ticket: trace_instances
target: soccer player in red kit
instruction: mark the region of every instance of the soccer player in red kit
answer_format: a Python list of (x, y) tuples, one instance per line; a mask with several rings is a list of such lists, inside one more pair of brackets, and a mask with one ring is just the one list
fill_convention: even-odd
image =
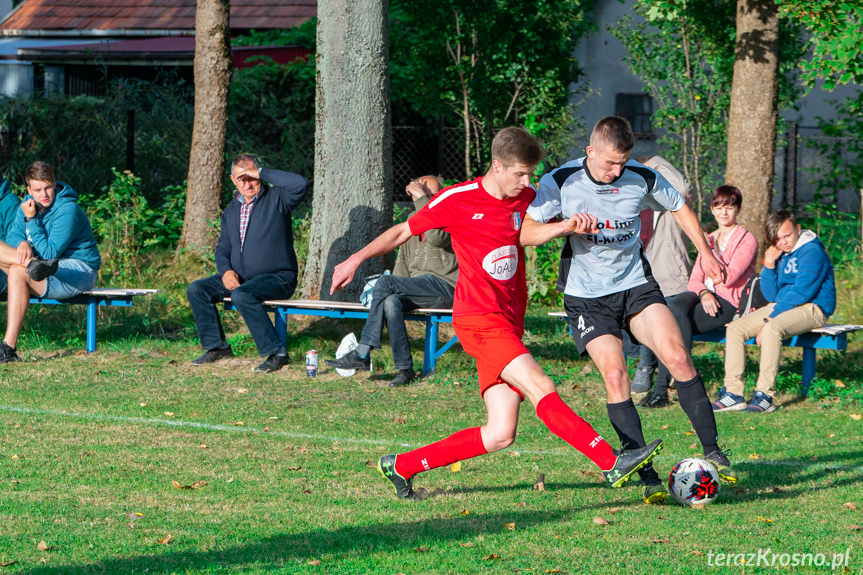
[[(412, 478), (418, 473), (505, 448), (515, 440), (520, 405), (525, 397), (534, 405), (538, 417), (554, 433), (595, 462), (613, 488), (622, 485), (632, 474), (652, 460), (663, 444), (660, 439), (638, 449), (615, 451), (592, 426), (572, 411), (559, 396), (553, 383), (522, 343), (527, 296), (524, 253), (518, 239), (524, 215), (536, 193), (529, 185), (530, 175), (544, 155), (540, 143), (523, 128), (512, 127), (501, 130), (492, 141), (492, 164), (485, 176), (444, 189), (406, 222), (394, 226), (334, 268), (330, 294), (349, 284), (363, 260), (390, 252), (410, 238), (435, 228), (450, 233), (460, 272), (454, 296), (453, 327), (464, 349), (476, 359), (481, 394), (487, 409), (487, 420), (484, 426), (465, 429), (435, 443), (402, 454), (381, 456), (377, 468), (394, 486), (398, 497), (412, 498)], [(590, 222), (579, 214), (558, 225), (583, 234)]]

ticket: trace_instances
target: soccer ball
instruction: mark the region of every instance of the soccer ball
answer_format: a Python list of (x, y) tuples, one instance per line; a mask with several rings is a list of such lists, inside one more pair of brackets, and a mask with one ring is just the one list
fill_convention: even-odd
[(677, 501), (683, 505), (704, 504), (713, 502), (718, 496), (720, 484), (718, 472), (712, 463), (702, 459), (690, 458), (678, 462), (672, 469), (669, 475), (668, 486), (670, 492)]

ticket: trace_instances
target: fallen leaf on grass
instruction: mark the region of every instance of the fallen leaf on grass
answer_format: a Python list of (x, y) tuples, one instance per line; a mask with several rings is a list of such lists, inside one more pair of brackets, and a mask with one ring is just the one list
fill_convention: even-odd
[(835, 386), (836, 387), (840, 389), (844, 389), (846, 386), (842, 380), (837, 379), (833, 381)]
[(735, 494), (744, 494), (749, 493), (750, 489), (746, 488), (736, 488), (734, 491)]
[(701, 510), (705, 509), (706, 505), (707, 504), (701, 503), (696, 503), (689, 506), (693, 509)]
[(506, 522), (505, 527), (507, 530), (514, 531), (516, 527), (516, 526), (515, 522), (510, 522), (512, 523), (507, 523)]
[(850, 416), (853, 420), (858, 421), (863, 420), (863, 414), (850, 414)]
[(236, 388), (236, 393), (241, 394), (245, 394), (249, 392), (250, 391), (246, 388), (239, 387), (241, 388)]
[(862, 526), (855, 524), (851, 524), (847, 526), (849, 527), (848, 528), (855, 531), (859, 531), (863, 530), (863, 526)]
[(764, 458), (759, 454), (749, 454), (748, 459), (753, 460), (760, 460)]
[(180, 489), (198, 489), (207, 485), (207, 481), (197, 481), (189, 485), (184, 485), (180, 483), (175, 480), (172, 480), (172, 484), (175, 488)]
[(173, 540), (174, 539), (172, 535), (168, 533), (165, 537), (157, 539), (158, 543), (162, 545), (166, 545), (170, 544)]
[(541, 473), (538, 477), (533, 487), (534, 490), (543, 491), (545, 491), (545, 486), (544, 482), (545, 478), (544, 474)]
[(492, 553), (482, 559), (487, 560), (496, 560), (501, 558), (501, 556), (497, 554), (493, 553)]
[(54, 545), (50, 546), (43, 540), (41, 540), (37, 546), (37, 550), (44, 551), (48, 551), (56, 548), (55, 547)]
[(176, 415), (174, 414), (176, 413), (167, 411), (163, 413), (165, 414), (163, 415), (170, 417)]
[(509, 456), (514, 457), (519, 457), (521, 456), (520, 452), (516, 451), (509, 451), (508, 454)]
[(469, 515), (471, 512), (469, 510), (465, 509), (460, 512), (461, 515)]
[(451, 470), (453, 472), (460, 472), (462, 468), (462, 463), (459, 461), (452, 463)]
[(459, 545), (464, 548), (473, 547), (474, 545), (474, 543), (470, 542), (464, 542), (466, 543), (459, 542)]
[(775, 521), (771, 518), (767, 518), (762, 516), (758, 516), (757, 520), (763, 522), (768, 523), (772, 523)]
[(320, 564), (322, 562), (319, 560), (311, 560), (307, 562), (308, 565), (315, 566)]
[(843, 504), (843, 506), (853, 511), (857, 511), (857, 507), (855, 503), (851, 502), (847, 502)]
[(138, 404), (140, 405), (138, 406), (142, 407), (146, 407), (147, 405), (147, 403), (142, 402)]
[(690, 430), (685, 432), (686, 435), (695, 435), (695, 431), (694, 430)]
[(24, 458), (24, 457), (17, 454), (13, 454), (10, 458), (13, 460), (25, 459)]
[(245, 425), (243, 421), (235, 421), (237, 422), (233, 422), (233, 425), (238, 426), (243, 426)]
[(704, 556), (704, 553), (699, 551), (693, 551), (689, 554), (700, 556)]
[(5, 562), (0, 562), (0, 567), (7, 567), (19, 564), (19, 562), (14, 560), (13, 561)]
[(622, 510), (622, 508), (620, 507), (615, 507), (608, 510), (608, 513), (613, 514), (618, 512)]
[(609, 525), (609, 522), (605, 519), (604, 518), (599, 516), (595, 516), (592, 521), (597, 525)]
[(276, 416), (272, 416), (267, 418), (269, 419), (267, 420), (279, 420), (280, 418)]
[(209, 447), (205, 444), (201, 444), (197, 447), (199, 447), (199, 449), (206, 449)]
[(303, 469), (302, 467), (288, 467), (287, 470), (290, 471), (295, 471)]
[(419, 553), (423, 553), (428, 552), (431, 550), (429, 548), (420, 546), (422, 547), (420, 547), (412, 549), (414, 552)]
[(560, 573), (560, 569), (547, 569), (546, 568), (545, 573), (553, 574), (551, 573)]
[(662, 539), (656, 538), (651, 541), (656, 544), (660, 544), (669, 543), (669, 540), (667, 539)]
[(661, 428), (662, 429), (664, 430), (669, 428), (671, 426), (667, 424), (664, 425), (662, 425)]
[(699, 446), (699, 444), (697, 443), (692, 443), (689, 447), (689, 449), (693, 450), (698, 448)]
[(520, 506), (522, 507), (526, 506), (526, 502), (524, 501), (519, 502), (515, 503), (516, 506)]
[(406, 424), (406, 419), (403, 417), (398, 417), (393, 420), (393, 422), (399, 424)]
[(130, 512), (126, 513), (126, 516), (131, 519), (137, 519), (143, 516), (143, 514), (139, 512)]

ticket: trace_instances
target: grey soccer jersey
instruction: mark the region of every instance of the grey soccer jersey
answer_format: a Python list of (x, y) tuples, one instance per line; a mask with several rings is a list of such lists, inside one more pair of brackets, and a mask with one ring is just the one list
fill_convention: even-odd
[(644, 209), (678, 211), (686, 201), (660, 174), (635, 161), (628, 161), (620, 177), (610, 184), (595, 181), (584, 166), (585, 157), (568, 162), (542, 177), (536, 197), (527, 212), (536, 222), (545, 223), (560, 217), (565, 219), (576, 213), (586, 213), (597, 217), (599, 234), (574, 234), (568, 237), (562, 252), (558, 288), (568, 295), (585, 298), (595, 298), (626, 290), (646, 283), (648, 272), (643, 259), (640, 237), (640, 211)]

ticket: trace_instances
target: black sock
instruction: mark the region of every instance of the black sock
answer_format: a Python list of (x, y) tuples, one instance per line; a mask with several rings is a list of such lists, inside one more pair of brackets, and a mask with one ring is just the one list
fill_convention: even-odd
[[(611, 404), (607, 404), (607, 411), (612, 425), (620, 440), (623, 449), (631, 449), (646, 446), (638, 412), (631, 398), (623, 402)], [(639, 474), (644, 484), (651, 484), (662, 483), (658, 475), (650, 464), (639, 470)]]
[(718, 434), (713, 410), (705, 389), (700, 373), (696, 373), (695, 377), (688, 381), (677, 381), (677, 387), (678, 401), (690, 420), (702, 445), (704, 453), (708, 454), (718, 449)]
[(656, 395), (667, 395), (670, 382), (670, 374), (664, 365), (660, 364), (658, 372), (655, 380), (653, 393)]

